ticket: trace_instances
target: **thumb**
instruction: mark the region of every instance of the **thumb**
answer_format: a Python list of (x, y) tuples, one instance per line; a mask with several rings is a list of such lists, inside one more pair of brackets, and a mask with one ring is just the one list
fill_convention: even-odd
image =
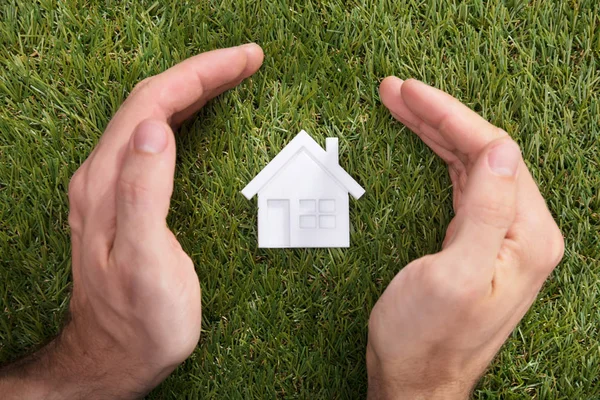
[(467, 258), (475, 262), (493, 262), (497, 257), (507, 233), (515, 218), (516, 212), (517, 176), (522, 157), (518, 145), (509, 138), (501, 138), (492, 142), (482, 150), (475, 164), (470, 171), (460, 207), (457, 211), (456, 216), (457, 227), (455, 235), (448, 247), (459, 251), (463, 260)]
[(168, 213), (173, 186), (175, 163), (175, 142), (172, 130), (165, 122), (149, 119), (141, 122), (135, 129), (127, 148), (117, 185), (116, 202), (117, 210), (116, 239), (137, 243), (148, 242), (149, 247), (153, 245), (151, 238), (159, 236), (156, 232), (164, 233), (166, 225), (166, 217)]

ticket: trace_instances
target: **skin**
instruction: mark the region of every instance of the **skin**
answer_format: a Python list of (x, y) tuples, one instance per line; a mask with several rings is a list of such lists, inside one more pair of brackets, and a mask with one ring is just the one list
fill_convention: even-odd
[(0, 391), (3, 399), (63, 399), (68, 398), (129, 399), (142, 397), (171, 373), (174, 368), (189, 356), (198, 343), (201, 324), (201, 304), (199, 280), (191, 260), (184, 252), (166, 223), (173, 183), (175, 164), (175, 138), (171, 129), (193, 114), (210, 99), (235, 86), (256, 71), (264, 60), (260, 46), (251, 44), (240, 47), (213, 51), (195, 56), (158, 75), (138, 84), (110, 122), (96, 148), (72, 178), (69, 189), (70, 212), (69, 221), (72, 233), (73, 291), (70, 306), (71, 318), (57, 339), (35, 354), (0, 370)]
[(453, 186), (454, 218), (448, 228), (441, 252), (415, 260), (397, 274), (374, 307), (370, 316), (367, 361), (369, 380), (368, 399), (465, 399), (507, 338), (532, 304), (545, 280), (562, 258), (564, 250), (563, 238), (521, 157), (518, 147), (504, 131), (490, 124), (451, 96), (416, 80), (403, 81), (389, 76), (381, 84), (380, 97), (395, 118), (407, 126), (447, 163)]
[[(60, 399), (65, 398), (126, 399), (141, 398), (173, 371), (195, 349), (200, 335), (201, 313), (200, 284), (192, 263), (166, 225), (175, 167), (175, 139), (172, 130), (206, 103), (211, 98), (236, 85), (255, 72), (263, 62), (263, 51), (255, 44), (203, 53), (137, 85), (109, 124), (97, 147), (73, 177), (69, 189), (73, 258), (73, 292), (70, 304), (70, 320), (57, 338), (37, 352), (0, 369), (0, 391), (6, 399)], [(381, 98), (394, 116), (418, 134), (448, 165), (453, 182), (456, 216), (448, 229), (442, 252), (413, 261), (395, 277), (371, 313), (367, 359), (370, 399), (452, 399), (465, 398), (483, 371), (534, 300), (544, 280), (563, 255), (563, 239), (522, 160), (518, 148), (504, 132), (491, 125), (450, 96), (417, 81), (388, 78), (381, 83)]]

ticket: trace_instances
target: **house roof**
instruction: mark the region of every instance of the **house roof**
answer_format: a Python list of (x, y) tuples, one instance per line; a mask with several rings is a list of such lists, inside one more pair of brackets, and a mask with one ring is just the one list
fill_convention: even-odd
[(241, 192), (248, 199), (253, 198), (297, 153), (303, 150), (307, 151), (325, 172), (326, 172), (350, 193), (355, 199), (359, 199), (363, 195), (365, 191), (336, 161), (332, 162), (325, 151), (309, 134), (302, 130), (280, 152), (261, 172), (253, 178)]

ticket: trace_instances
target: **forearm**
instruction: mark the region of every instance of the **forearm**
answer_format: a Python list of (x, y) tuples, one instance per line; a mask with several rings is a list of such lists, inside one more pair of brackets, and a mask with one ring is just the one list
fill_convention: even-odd
[(123, 364), (109, 368), (107, 362), (94, 356), (78, 345), (77, 334), (68, 326), (53, 341), (34, 353), (5, 366), (0, 369), (0, 391), (3, 399), (63, 399), (67, 398), (78, 399), (84, 398), (91, 399), (133, 399), (140, 398), (148, 392), (153, 386), (141, 380), (133, 379), (131, 374), (126, 373), (120, 368)]
[(69, 366), (68, 354), (61, 350), (64, 346), (62, 334), (34, 353), (26, 356), (0, 369), (0, 391), (7, 399), (56, 399), (70, 397), (83, 397), (84, 393), (78, 393), (75, 369), (77, 365)]
[(46, 379), (47, 371), (53, 367), (49, 357), (56, 345), (54, 341), (35, 353), (18, 360), (0, 369), (0, 392), (9, 399), (29, 398), (36, 399), (46, 399), (57, 398), (52, 393), (57, 391), (54, 386), (55, 382)]

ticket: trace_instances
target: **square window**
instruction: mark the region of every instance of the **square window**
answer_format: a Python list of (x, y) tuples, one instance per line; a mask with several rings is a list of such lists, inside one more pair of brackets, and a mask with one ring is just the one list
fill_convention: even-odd
[(335, 229), (336, 221), (336, 217), (333, 215), (323, 215), (319, 216), (319, 227), (322, 229)]
[(299, 223), (300, 228), (303, 229), (315, 229), (316, 227), (316, 216), (312, 215), (302, 215), (304, 216), (300, 216)]
[(300, 200), (299, 203), (300, 213), (304, 214), (309, 213), (315, 213), (316, 211), (316, 200), (311, 200), (308, 199), (304, 200)]
[(335, 200), (329, 199), (325, 199), (327, 200), (320, 200), (319, 203), (319, 211), (323, 213), (331, 213), (335, 212)]

